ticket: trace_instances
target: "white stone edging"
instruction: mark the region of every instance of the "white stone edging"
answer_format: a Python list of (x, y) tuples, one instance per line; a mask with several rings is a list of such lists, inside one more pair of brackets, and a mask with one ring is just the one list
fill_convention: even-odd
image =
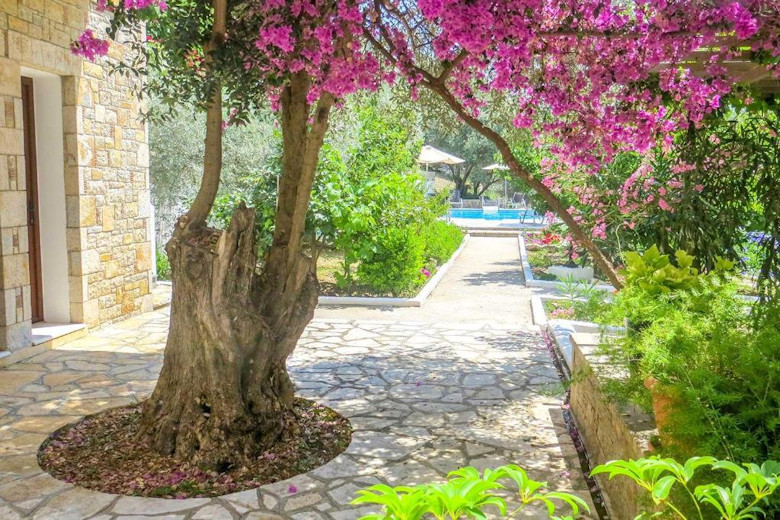
[(436, 273), (426, 283), (417, 295), (411, 298), (389, 297), (364, 297), (342, 296), (319, 296), (318, 302), (318, 306), (355, 306), (378, 307), (421, 307), (452, 266), (465, 247), (471, 235), (467, 233), (464, 237), (462, 242), (458, 248), (452, 255), (448, 261), (437, 269)]
[[(534, 278), (530, 263), (528, 261), (528, 255), (523, 235), (521, 232), (518, 236), (518, 243), (525, 280), (526, 287), (542, 288), (547, 289), (553, 289), (557, 291), (560, 291), (562, 287), (562, 281), (540, 280)], [(606, 291), (613, 291), (614, 287), (607, 284), (596, 284), (594, 287), (599, 290)]]
[(604, 331), (615, 334), (625, 333), (625, 328), (613, 326), (604, 327), (592, 322), (557, 319), (548, 319), (543, 304), (543, 299), (559, 300), (563, 298), (536, 295), (532, 295), (531, 301), (533, 321), (549, 334), (553, 341), (557, 356), (561, 362), (567, 379), (571, 379), (571, 374), (573, 361), (572, 356), (573, 349), (572, 334), (579, 333), (599, 333)]

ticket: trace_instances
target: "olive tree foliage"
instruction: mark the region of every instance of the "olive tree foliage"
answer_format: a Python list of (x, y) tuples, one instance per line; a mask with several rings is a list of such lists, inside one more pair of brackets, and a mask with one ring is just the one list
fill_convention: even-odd
[(493, 164), (495, 155), (495, 147), (488, 141), (471, 129), (459, 124), (455, 133), (434, 132), (429, 135), (426, 143), (466, 160), (466, 162), (455, 165), (437, 165), (438, 170), (454, 182), (454, 187), (463, 198), (476, 198), (481, 196), (491, 187), (501, 181), (500, 170), (483, 170), (483, 167)]
[[(155, 238), (158, 249), (162, 249), (170, 238), (176, 221), (188, 208), (197, 193), (202, 172), (205, 132), (205, 118), (203, 114), (183, 111), (162, 119), (155, 119), (150, 122), (149, 130), (151, 195), (155, 213)], [(234, 191), (248, 173), (262, 170), (277, 157), (280, 138), (271, 113), (262, 112), (251, 119), (251, 124), (234, 125), (226, 128), (223, 139), (224, 164), (220, 192), (224, 193)], [(152, 112), (160, 109), (152, 102)]]

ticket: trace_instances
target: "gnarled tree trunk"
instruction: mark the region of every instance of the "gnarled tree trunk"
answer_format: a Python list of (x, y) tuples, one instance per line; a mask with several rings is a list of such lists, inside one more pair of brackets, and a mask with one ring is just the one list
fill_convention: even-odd
[(173, 289), (170, 326), (162, 372), (152, 396), (145, 405), (141, 433), (160, 452), (220, 469), (258, 456), (286, 433), (295, 433), (290, 411), (293, 404), (294, 388), (286, 370), (286, 361), (313, 315), (317, 300), (317, 284), (314, 262), (302, 253), (304, 224), (319, 153), (327, 126), (333, 98), (326, 94), (321, 96), (311, 121), (307, 95), (311, 86), (306, 74), (294, 75), (281, 95), (281, 116), (284, 150), (273, 241), (260, 271), (254, 237), (254, 209), (238, 208), (227, 231), (209, 229), (204, 223), (214, 201), (221, 168), (221, 111), (218, 95), (209, 109), (203, 181), (192, 210), (180, 220), (167, 248), (171, 266)]
[(155, 448), (178, 457), (208, 463), (218, 468), (255, 456), (278, 439), (285, 430), (288, 417), (284, 412), (292, 407), (294, 388), (287, 374), (286, 361), (311, 317), (317, 300), (316, 279), (303, 258), (299, 267), (305, 274), (293, 285), (286, 288), (286, 299), (294, 302), (283, 316), (270, 321), (266, 309), (275, 305), (263, 296), (263, 277), (256, 272), (257, 260), (254, 236), (254, 209), (240, 208), (235, 213), (228, 230), (221, 232), (207, 228), (180, 231), (166, 246), (172, 269), (173, 293), (170, 327), (163, 368), (154, 393), (146, 405), (143, 427)]

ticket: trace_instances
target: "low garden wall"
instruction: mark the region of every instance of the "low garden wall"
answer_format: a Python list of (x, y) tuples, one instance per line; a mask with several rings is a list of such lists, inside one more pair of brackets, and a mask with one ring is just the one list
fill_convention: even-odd
[[(604, 395), (601, 382), (605, 378), (617, 376), (617, 370), (597, 353), (596, 334), (572, 334), (573, 354), (573, 381), (570, 392), (570, 409), (590, 458), (591, 467), (618, 459), (637, 459), (645, 456), (649, 448), (649, 440), (654, 431), (653, 419), (634, 406), (619, 407)], [(595, 476), (605, 496), (610, 517), (619, 520), (631, 520), (641, 512), (638, 504), (644, 504), (648, 499), (644, 491), (627, 478), (608, 479), (606, 475)]]
[[(528, 253), (522, 232), (518, 237), (518, 244), (525, 281), (525, 286), (530, 287), (560, 290), (562, 282), (549, 280), (539, 280), (534, 277), (528, 258)], [(613, 291), (614, 289), (611, 285), (603, 284), (599, 284), (595, 286), (598, 290), (609, 291)]]

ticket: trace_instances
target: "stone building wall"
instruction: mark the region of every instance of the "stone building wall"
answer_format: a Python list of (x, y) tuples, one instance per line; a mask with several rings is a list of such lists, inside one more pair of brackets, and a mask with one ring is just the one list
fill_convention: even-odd
[[(2, 291), (0, 322), (0, 349), (15, 350), (30, 343), (30, 286), (27, 256), (26, 197), (20, 85), (23, 68), (58, 75), (61, 81), (64, 154), (64, 187), (70, 320), (91, 327), (151, 309), (150, 287), (152, 272), (147, 130), (139, 115), (141, 106), (131, 87), (136, 79), (109, 73), (108, 66), (83, 60), (72, 55), (68, 46), (88, 25), (100, 29), (102, 15), (93, 10), (94, 5), (84, 0), (0, 0), (0, 147), (0, 230), (2, 234), (0, 284)], [(108, 59), (117, 60), (126, 49), (112, 43)]]

